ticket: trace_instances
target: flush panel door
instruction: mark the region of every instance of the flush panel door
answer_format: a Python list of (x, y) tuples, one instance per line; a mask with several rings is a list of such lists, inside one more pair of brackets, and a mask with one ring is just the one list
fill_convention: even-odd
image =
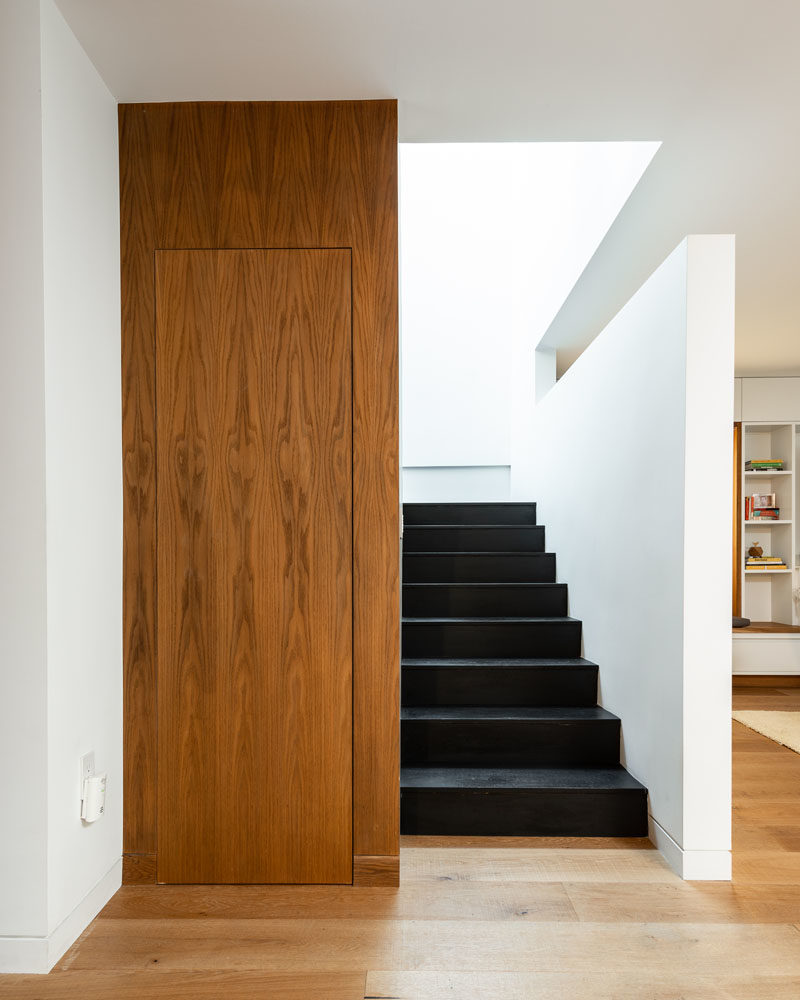
[(156, 292), (158, 831), (157, 881), (181, 883), (344, 883), (352, 879), (352, 498), (351, 263), (349, 250), (253, 250), (159, 250), (155, 255)]

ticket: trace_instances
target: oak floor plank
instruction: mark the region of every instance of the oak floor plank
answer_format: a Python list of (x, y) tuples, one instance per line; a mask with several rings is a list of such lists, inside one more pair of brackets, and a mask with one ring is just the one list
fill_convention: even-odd
[(604, 974), (485, 972), (370, 972), (367, 977), (367, 996), (378, 998), (391, 997), (397, 1000), (535, 1000), (667, 1000), (797, 1000), (797, 979), (792, 976), (762, 976), (721, 981), (705, 977), (688, 983), (682, 973), (652, 975), (635, 969), (615, 976)]
[(564, 886), (580, 921), (618, 921), (626, 923), (680, 922), (743, 923), (796, 923), (800, 918), (800, 886), (744, 885), (729, 883), (682, 882), (676, 885), (646, 884), (608, 884), (568, 883)]
[(489, 886), (483, 883), (422, 882), (394, 888), (369, 888), (257, 886), (185, 886), (123, 887), (103, 910), (101, 917), (115, 919), (180, 919), (209, 917), (248, 919), (287, 918), (295, 917), (349, 919), (501, 920), (512, 919), (555, 921), (571, 921), (578, 919), (564, 888), (559, 882), (514, 882)]
[(449, 881), (496, 882), (505, 883), (514, 881), (573, 882), (659, 882), (672, 883), (681, 881), (668, 867), (660, 853), (637, 850), (533, 850), (521, 849), (513, 852), (503, 849), (494, 850), (420, 849), (405, 849), (401, 856), (401, 880), (445, 882)]
[(401, 967), (401, 943), (403, 922), (393, 921), (317, 919), (221, 920), (213, 918), (177, 920), (109, 920), (100, 917), (82, 942), (78, 951), (64, 960), (71, 970), (149, 970), (157, 972), (220, 970), (240, 971), (325, 972), (349, 972), (375, 967)]
[[(587, 976), (570, 973), (466, 972), (370, 972), (367, 977), (366, 991), (369, 997), (391, 997), (400, 1000), (472, 1000), (479, 997), (483, 1000), (561, 1000), (569, 996), (570, 1000), (640, 1000), (644, 995), (650, 1000), (674, 1000), (676, 994), (669, 985), (653, 983), (649, 977), (611, 976)], [(681, 992), (683, 1000), (723, 1000), (725, 995), (714, 983), (697, 984), (695, 993)]]
[(782, 884), (800, 884), (800, 853), (781, 851), (763, 851), (741, 852), (735, 854), (733, 861), (733, 876), (737, 883)]
[(48, 976), (33, 975), (0, 977), (0, 996), (20, 1000), (137, 1000), (253, 1000), (308, 1000), (312, 997), (323, 997), (327, 1000), (362, 1000), (365, 989), (365, 976), (363, 972), (322, 973), (312, 972), (290, 973), (260, 972), (197, 972), (163, 973), (120, 971), (103, 972), (81, 971), (68, 971)]
[(701, 976), (725, 976), (746, 955), (750, 974), (768, 975), (778, 971), (800, 977), (800, 932), (791, 924), (604, 923), (540, 924), (507, 923), (502, 925), (479, 922), (438, 922), (434, 936), (423, 922), (404, 923), (400, 970), (507, 972), (519, 971), (594, 973), (623, 973), (644, 967), (655, 977), (681, 967), (688, 983)]

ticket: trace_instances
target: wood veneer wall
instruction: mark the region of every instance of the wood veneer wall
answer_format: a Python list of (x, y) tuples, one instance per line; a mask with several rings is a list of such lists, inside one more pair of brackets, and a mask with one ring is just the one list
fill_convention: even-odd
[(742, 597), (742, 560), (741, 555), (742, 541), (742, 422), (734, 422), (733, 429), (733, 534), (732, 557), (732, 614), (735, 618), (741, 615)]
[[(366, 102), (121, 104), (120, 109), (124, 515), (124, 691), (125, 783), (124, 853), (153, 859), (157, 841), (157, 785), (156, 539), (154, 251), (168, 249), (349, 247), (353, 264), (353, 851), (394, 878), (399, 847), (399, 546), (397, 190), (397, 117), (395, 100)], [(129, 869), (152, 869), (130, 861)]]

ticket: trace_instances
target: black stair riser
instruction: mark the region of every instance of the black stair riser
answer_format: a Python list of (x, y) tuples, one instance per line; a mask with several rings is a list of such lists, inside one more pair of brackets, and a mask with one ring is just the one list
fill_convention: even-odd
[(566, 584), (502, 585), (405, 584), (403, 588), (403, 614), (407, 617), (455, 617), (486, 616), (561, 617), (567, 615), (568, 593)]
[(568, 620), (561, 621), (544, 620), (521, 623), (509, 622), (402, 622), (402, 656), (409, 658), (460, 657), (513, 657), (540, 658), (557, 657), (572, 658), (581, 656), (581, 622)]
[(545, 528), (540, 526), (471, 526), (446, 525), (442, 526), (405, 526), (403, 544), (403, 552), (512, 552), (523, 551), (544, 552)]
[(475, 836), (500, 836), (647, 837), (646, 791), (642, 789), (599, 791), (588, 789), (448, 789), (403, 789), (401, 793), (401, 833), (406, 835)]
[(536, 503), (408, 503), (403, 505), (404, 525), (427, 524), (536, 524)]
[(597, 703), (597, 665), (548, 667), (498, 666), (485, 667), (463, 666), (414, 666), (404, 665), (402, 669), (402, 702), (404, 706), (527, 706), (531, 707), (554, 706), (590, 707)]
[(403, 766), (448, 765), (467, 767), (527, 767), (571, 765), (602, 766), (618, 764), (620, 726), (619, 719), (556, 721), (534, 720), (402, 720), (401, 758)]
[(491, 553), (468, 554), (464, 553), (426, 553), (422, 554), (403, 553), (403, 582), (555, 582), (556, 565), (554, 553), (495, 554)]

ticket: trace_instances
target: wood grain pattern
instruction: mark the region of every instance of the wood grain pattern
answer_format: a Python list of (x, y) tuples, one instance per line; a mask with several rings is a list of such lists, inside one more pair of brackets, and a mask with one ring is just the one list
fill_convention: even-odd
[(357, 856), (353, 857), (353, 885), (359, 887), (395, 887), (399, 885), (399, 856)]
[(123, 764), (124, 780), (123, 851), (134, 853), (155, 853), (156, 845), (157, 692), (155, 622), (155, 508), (156, 504), (155, 461), (155, 392), (153, 252), (156, 215), (153, 168), (146, 132), (133, 127), (120, 106), (121, 292), (123, 515)]
[(140, 885), (155, 884), (157, 875), (156, 866), (156, 853), (139, 855), (135, 854), (124, 854), (122, 859), (123, 863), (122, 880), (122, 885)]
[(732, 599), (732, 616), (741, 616), (742, 600), (742, 486), (742, 427), (741, 422), (734, 422), (733, 429), (733, 520), (732, 573), (733, 588)]
[(405, 882), (397, 887), (306, 886), (153, 886), (127, 887), (110, 901), (101, 913), (104, 918), (123, 919), (196, 919), (207, 917), (239, 919), (310, 918), (381, 920), (392, 919), (429, 920), (498, 920), (567, 921), (578, 919), (562, 884), (521, 882), (488, 885), (463, 881)]
[(154, 1000), (250, 1000), (260, 997), (284, 1000), (307, 1000), (311, 997), (323, 997), (327, 1000), (363, 1000), (365, 981), (363, 973), (327, 973), (233, 972), (183, 970), (178, 973), (157, 973), (146, 969), (118, 971), (59, 971), (56, 975), (5, 976), (0, 979), (0, 995), (21, 1000)]
[(793, 976), (776, 974), (752, 975), (745, 972), (740, 961), (738, 973), (733, 966), (728, 976), (698, 975), (696, 965), (649, 969), (646, 962), (638, 969), (632, 956), (630, 961), (609, 970), (605, 965), (590, 974), (560, 971), (513, 972), (499, 971), (411, 971), (370, 973), (367, 978), (366, 996), (372, 998), (395, 998), (399, 1000), (473, 1000), (478, 997), (490, 1000), (634, 1000), (796, 1000), (797, 983)]
[(350, 882), (352, 878), (352, 485), (350, 257), (349, 250), (187, 250), (156, 253), (157, 511), (159, 793), (158, 882)]
[[(795, 922), (800, 882), (800, 755), (734, 721), (733, 726), (734, 754), (733, 785), (733, 872), (735, 884), (745, 886), (751, 894), (758, 885), (771, 888), (776, 913), (787, 913)], [(734, 686), (733, 705), (735, 710), (770, 709), (782, 711), (800, 711), (800, 688), (783, 686), (774, 688)], [(761, 911), (770, 907), (770, 898), (762, 898)]]
[(399, 508), (397, 311), (397, 114), (395, 101), (361, 102), (152, 104), (120, 106), (121, 227), (122, 231), (123, 450), (125, 471), (124, 597), (125, 661), (125, 851), (146, 854), (156, 850), (156, 832), (155, 427), (153, 253), (159, 249), (265, 247), (351, 247), (353, 274), (353, 626), (354, 852), (366, 855), (395, 855), (398, 850), (399, 808)]

